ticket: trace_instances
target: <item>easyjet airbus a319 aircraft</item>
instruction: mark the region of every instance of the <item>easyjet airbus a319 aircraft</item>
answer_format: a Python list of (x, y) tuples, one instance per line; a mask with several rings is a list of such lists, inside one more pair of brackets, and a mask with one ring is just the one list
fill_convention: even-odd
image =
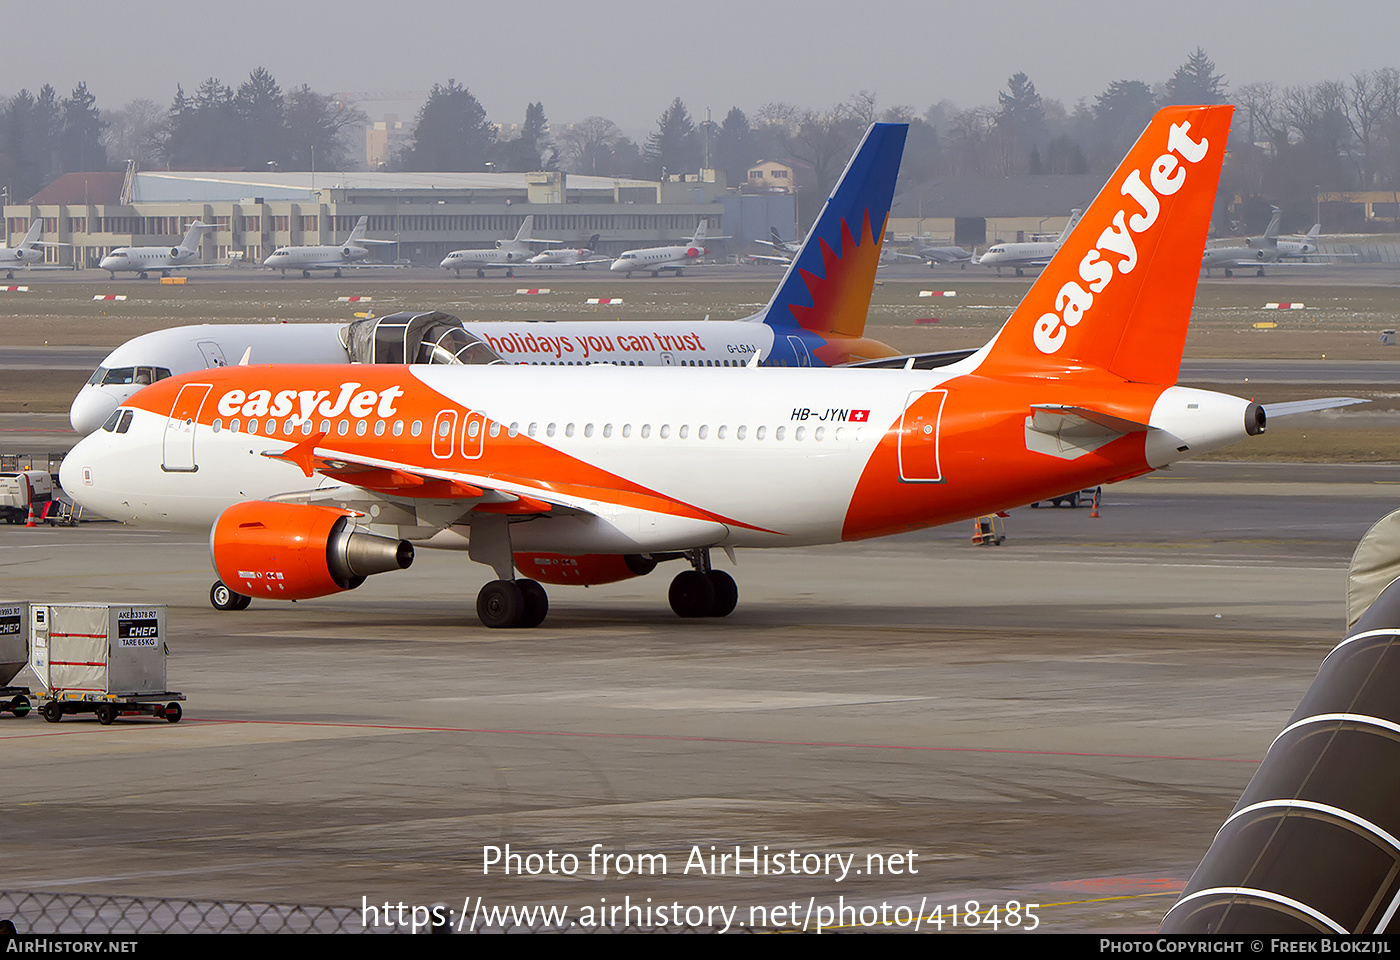
[[(726, 616), (738, 600), (735, 581), (711, 566), (712, 550), (807, 545), (875, 537), (967, 518), (1139, 474), (1264, 431), (1261, 407), (1233, 396), (1175, 386), (1229, 127), (1229, 107), (1171, 107), (1159, 113), (995, 339), (971, 357), (934, 370), (653, 369), (607, 365), (546, 370), (519, 366), (230, 366), (167, 379), (137, 393), (63, 461), (62, 486), (85, 506), (123, 522), (208, 530), (218, 577), (210, 598), (219, 608), (240, 608), (252, 598), (305, 599), (353, 588), (370, 575), (409, 566), (414, 545), (463, 548), (497, 573), (478, 595), (478, 614), (489, 627), (538, 625), (549, 606), (542, 583), (597, 584), (648, 573), (660, 561), (679, 559), (688, 566), (670, 584), (670, 604), (680, 616)], [(818, 291), (839, 260), (868, 256), (885, 224), (857, 211), (808, 283)]]

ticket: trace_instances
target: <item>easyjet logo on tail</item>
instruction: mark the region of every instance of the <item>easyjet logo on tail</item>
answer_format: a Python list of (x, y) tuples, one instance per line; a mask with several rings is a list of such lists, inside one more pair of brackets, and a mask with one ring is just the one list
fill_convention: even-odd
[[(1138, 257), (1134, 235), (1143, 233), (1156, 223), (1161, 207), (1160, 198), (1176, 194), (1187, 181), (1187, 168), (1181, 161), (1194, 166), (1206, 156), (1211, 145), (1208, 140), (1193, 141), (1189, 136), (1190, 122), (1170, 125), (1167, 140), (1167, 151), (1153, 160), (1144, 183), (1142, 171), (1135, 169), (1126, 177), (1120, 189), (1120, 194), (1131, 199), (1141, 210), (1136, 212), (1126, 205), (1114, 215), (1112, 226), (1102, 232), (1095, 247), (1089, 250), (1079, 264), (1078, 274), (1084, 285), (1072, 280), (1064, 284), (1055, 296), (1055, 312), (1044, 313), (1034, 324), (1033, 340), (1037, 349), (1045, 354), (1053, 354), (1063, 345), (1069, 328), (1077, 325), (1094, 302), (1094, 295), (1103, 291), (1112, 281), (1116, 273), (1128, 274), (1137, 266)], [(1117, 255), (1116, 264), (1105, 258), (1105, 254)]]

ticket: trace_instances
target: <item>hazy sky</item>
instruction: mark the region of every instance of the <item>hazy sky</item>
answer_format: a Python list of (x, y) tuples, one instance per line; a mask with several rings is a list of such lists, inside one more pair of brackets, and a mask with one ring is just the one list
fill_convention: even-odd
[(408, 101), (364, 100), (359, 105), (374, 118), (393, 110), (409, 120), (432, 85), (453, 78), (473, 91), (496, 122), (520, 122), (528, 102), (540, 99), (551, 122), (562, 125), (596, 113), (607, 116), (632, 135), (645, 135), (674, 97), (681, 97), (698, 120), (708, 105), (718, 121), (735, 104), (751, 115), (770, 100), (823, 109), (863, 89), (876, 92), (880, 107), (908, 104), (920, 112), (943, 98), (963, 107), (992, 104), (1012, 72), (1026, 71), (1042, 95), (1072, 106), (1121, 78), (1163, 82), (1197, 45), (1205, 48), (1232, 87), (1265, 79), (1285, 86), (1346, 77), (1355, 71), (1400, 65), (1400, 2), (1381, 0), (1101, 2), (974, 0), (944, 3), (927, 0), (792, 0), (776, 3), (699, 0), (664, 3), (619, 3), (614, 0), (452, 0), (336, 0), (234, 0), (185, 4), (95, 2), (25, 3), (7, 0), (4, 15), (7, 54), (0, 70), (0, 97), (50, 82), (64, 95), (85, 80), (103, 109), (114, 109), (139, 96), (167, 106), (179, 82), (188, 92), (212, 75), (235, 87), (259, 64), (268, 68), (286, 90), (306, 82), (319, 92), (409, 93)]

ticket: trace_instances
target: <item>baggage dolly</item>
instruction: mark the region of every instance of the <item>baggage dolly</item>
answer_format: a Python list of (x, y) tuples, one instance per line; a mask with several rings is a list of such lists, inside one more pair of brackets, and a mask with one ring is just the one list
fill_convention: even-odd
[(30, 696), (31, 692), (29, 688), (24, 686), (0, 686), (0, 712), (7, 710), (19, 719), (30, 713), (31, 705)]
[(110, 725), (118, 716), (149, 716), (175, 724), (181, 720), (183, 712), (180, 702), (186, 699), (182, 693), (167, 691), (165, 692), (122, 696), (118, 695), (93, 693), (56, 692), (55, 696), (46, 700), (38, 709), (46, 721), (57, 724), (66, 714), (94, 713), (101, 725)]

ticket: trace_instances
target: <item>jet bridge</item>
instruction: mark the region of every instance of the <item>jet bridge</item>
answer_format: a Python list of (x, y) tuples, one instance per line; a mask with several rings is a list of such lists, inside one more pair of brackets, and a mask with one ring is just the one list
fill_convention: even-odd
[(341, 330), (340, 338), (351, 363), (382, 364), (497, 364), (507, 362), (484, 341), (465, 330), (459, 318), (442, 312), (423, 312), (410, 311), (353, 321)]

